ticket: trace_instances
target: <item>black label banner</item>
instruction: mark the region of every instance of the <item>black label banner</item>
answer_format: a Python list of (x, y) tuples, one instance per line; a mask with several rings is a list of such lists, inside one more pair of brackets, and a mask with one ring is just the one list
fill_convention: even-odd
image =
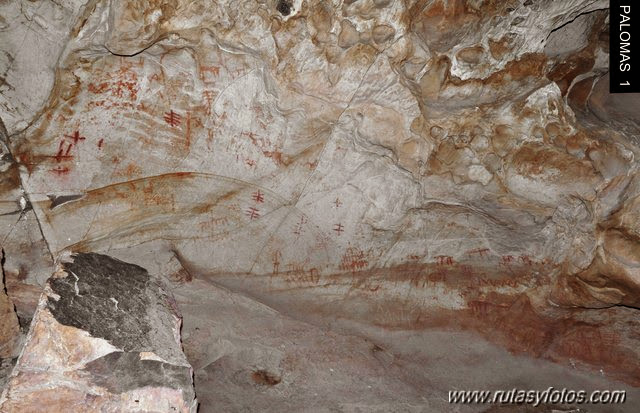
[(640, 0), (610, 0), (610, 93), (640, 93), (640, 50), (635, 50), (640, 48), (640, 37), (635, 27), (640, 26), (635, 20), (640, 18)]

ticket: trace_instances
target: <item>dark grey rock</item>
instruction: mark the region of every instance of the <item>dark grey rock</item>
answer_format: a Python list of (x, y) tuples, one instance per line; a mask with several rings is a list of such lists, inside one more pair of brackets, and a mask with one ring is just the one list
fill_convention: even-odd
[(94, 337), (102, 338), (126, 352), (152, 352), (168, 362), (175, 364), (187, 364), (180, 348), (176, 344), (173, 333), (176, 321), (180, 316), (174, 303), (157, 281), (152, 281), (148, 273), (144, 268), (104, 255), (93, 253), (79, 253), (72, 256), (73, 262), (67, 262), (62, 264), (66, 277), (50, 279), (49, 284), (57, 299), (49, 297), (47, 305), (53, 315), (59, 323), (87, 331)]
[(134, 389), (148, 386), (167, 387), (191, 391), (184, 396), (185, 400), (191, 400), (194, 396), (191, 377), (191, 367), (173, 365), (154, 360), (141, 360), (138, 353), (114, 352), (91, 362), (86, 365), (84, 371), (89, 373), (93, 383), (107, 389), (112, 393), (119, 394)]
[(63, 268), (69, 275), (63, 278), (52, 278), (50, 282), (51, 290), (61, 297), (56, 301), (50, 297), (47, 306), (58, 322), (87, 331), (93, 336), (103, 338), (125, 351), (150, 351), (153, 346), (149, 339), (149, 332), (151, 328), (147, 315), (150, 300), (146, 293), (150, 275), (141, 267), (123, 262), (104, 255), (90, 253), (74, 255), (73, 262), (63, 264)]

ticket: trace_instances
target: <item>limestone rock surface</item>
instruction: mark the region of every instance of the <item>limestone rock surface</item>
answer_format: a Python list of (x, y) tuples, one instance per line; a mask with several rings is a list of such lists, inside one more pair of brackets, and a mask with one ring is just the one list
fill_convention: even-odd
[[(8, 1), (0, 4), (0, 111), (2, 147), (0, 236), (6, 255), (7, 291), (23, 321), (30, 318), (57, 255), (74, 252), (109, 254), (185, 284), (199, 279), (253, 298), (285, 315), (313, 324), (371, 338), (371, 328), (418, 333), (441, 328), (472, 334), (518, 355), (542, 359), (640, 387), (640, 320), (640, 203), (638, 97), (608, 94), (608, 2), (601, 0), (242, 0), (46, 1)], [(403, 352), (403, 343), (391, 340), (384, 347), (392, 354)]]
[(366, 338), (343, 331), (328, 330), (291, 318), (248, 297), (227, 290), (207, 281), (196, 279), (191, 282), (170, 283), (178, 305), (186, 313), (183, 329), (183, 340), (186, 354), (193, 366), (201, 413), (253, 411), (272, 412), (294, 411), (299, 412), (453, 412), (533, 412), (540, 413), (579, 412), (636, 412), (634, 403), (583, 408), (575, 405), (529, 406), (502, 406), (496, 411), (485, 405), (451, 406), (446, 398), (447, 391), (454, 388), (470, 388), (481, 385), (485, 388), (513, 388), (514, 383), (525, 383), (532, 388), (545, 389), (560, 383), (568, 388), (592, 390), (608, 388), (626, 389), (628, 401), (637, 400), (640, 390), (611, 380), (603, 375), (595, 375), (544, 360), (538, 360), (508, 353), (499, 347), (468, 333), (433, 329), (417, 332), (370, 327)]

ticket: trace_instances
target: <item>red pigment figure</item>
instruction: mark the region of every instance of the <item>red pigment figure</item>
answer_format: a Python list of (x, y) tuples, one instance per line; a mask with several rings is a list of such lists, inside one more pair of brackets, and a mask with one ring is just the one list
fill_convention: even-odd
[(66, 137), (74, 141), (72, 142), (77, 145), (79, 142), (79, 141), (87, 139), (85, 137), (81, 136), (78, 130), (77, 130), (71, 135), (63, 135)]
[(206, 73), (210, 73), (213, 77), (218, 77), (219, 75), (220, 68), (217, 66), (207, 66), (201, 65), (200, 68), (200, 76), (201, 80), (205, 83), (210, 83), (212, 82), (208, 82), (206, 78), (207, 78)]
[(446, 256), (442, 255), (440, 256), (436, 256), (438, 266), (439, 265), (453, 265), (454, 262), (452, 257), (450, 256)]
[(244, 213), (252, 220), (260, 217), (259, 211), (257, 208), (251, 207)]
[(51, 170), (51, 172), (53, 172), (57, 174), (58, 175), (62, 175), (66, 174), (70, 172), (70, 169), (67, 167), (63, 167), (59, 166), (56, 168)]
[(470, 255), (472, 254), (476, 254), (480, 256), (480, 257), (484, 257), (490, 250), (488, 248), (485, 248), (481, 249), (477, 249), (468, 251), (469, 256)]
[(529, 256), (527, 255), (521, 255), (519, 258), (521, 262), (522, 262), (527, 265), (532, 265), (533, 263)]
[(514, 257), (510, 255), (506, 255), (501, 257), (503, 265), (504, 264), (508, 264), (514, 261)]
[(333, 229), (339, 236), (344, 230), (344, 228), (342, 224), (340, 223), (334, 225), (334, 229)]
[(166, 112), (164, 115), (164, 119), (166, 123), (167, 123), (172, 127), (174, 127), (180, 125), (181, 121), (181, 116), (177, 113), (172, 110), (169, 111), (171, 112)]
[(69, 144), (65, 152), (64, 146), (65, 142), (61, 140), (58, 151), (55, 157), (54, 157), (57, 163), (59, 163), (67, 159), (72, 159), (72, 155), (71, 157), (70, 152), (72, 145), (73, 144)]
[(213, 99), (213, 91), (209, 90), (205, 90), (202, 94), (204, 99), (206, 100), (206, 104), (205, 104), (207, 111), (205, 112), (209, 115), (211, 114), (211, 110)]
[(303, 226), (307, 221), (305, 217), (306, 216), (301, 216), (299, 221), (294, 229), (293, 233), (296, 235), (301, 235), (301, 234), (303, 231)]
[(280, 251), (276, 251), (273, 255), (273, 274), (276, 275), (278, 274), (279, 270), (280, 261), (281, 255)]
[(334, 203), (337, 209), (338, 208), (342, 205), (342, 202), (338, 199), (340, 198), (336, 198), (336, 201), (335, 199)]
[(255, 202), (259, 203), (263, 203), (264, 201), (264, 194), (259, 190), (252, 194), (252, 198)]

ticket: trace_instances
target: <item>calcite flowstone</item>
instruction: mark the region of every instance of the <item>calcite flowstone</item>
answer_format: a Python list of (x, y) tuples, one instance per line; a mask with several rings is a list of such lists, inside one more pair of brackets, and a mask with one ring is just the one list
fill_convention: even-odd
[(193, 389), (192, 370), (180, 347), (180, 319), (176, 311), (174, 302), (143, 268), (100, 254), (78, 254), (62, 262), (54, 275), (50, 278), (31, 325), (24, 347), (0, 401), (0, 411), (97, 412), (195, 412), (197, 405)]

